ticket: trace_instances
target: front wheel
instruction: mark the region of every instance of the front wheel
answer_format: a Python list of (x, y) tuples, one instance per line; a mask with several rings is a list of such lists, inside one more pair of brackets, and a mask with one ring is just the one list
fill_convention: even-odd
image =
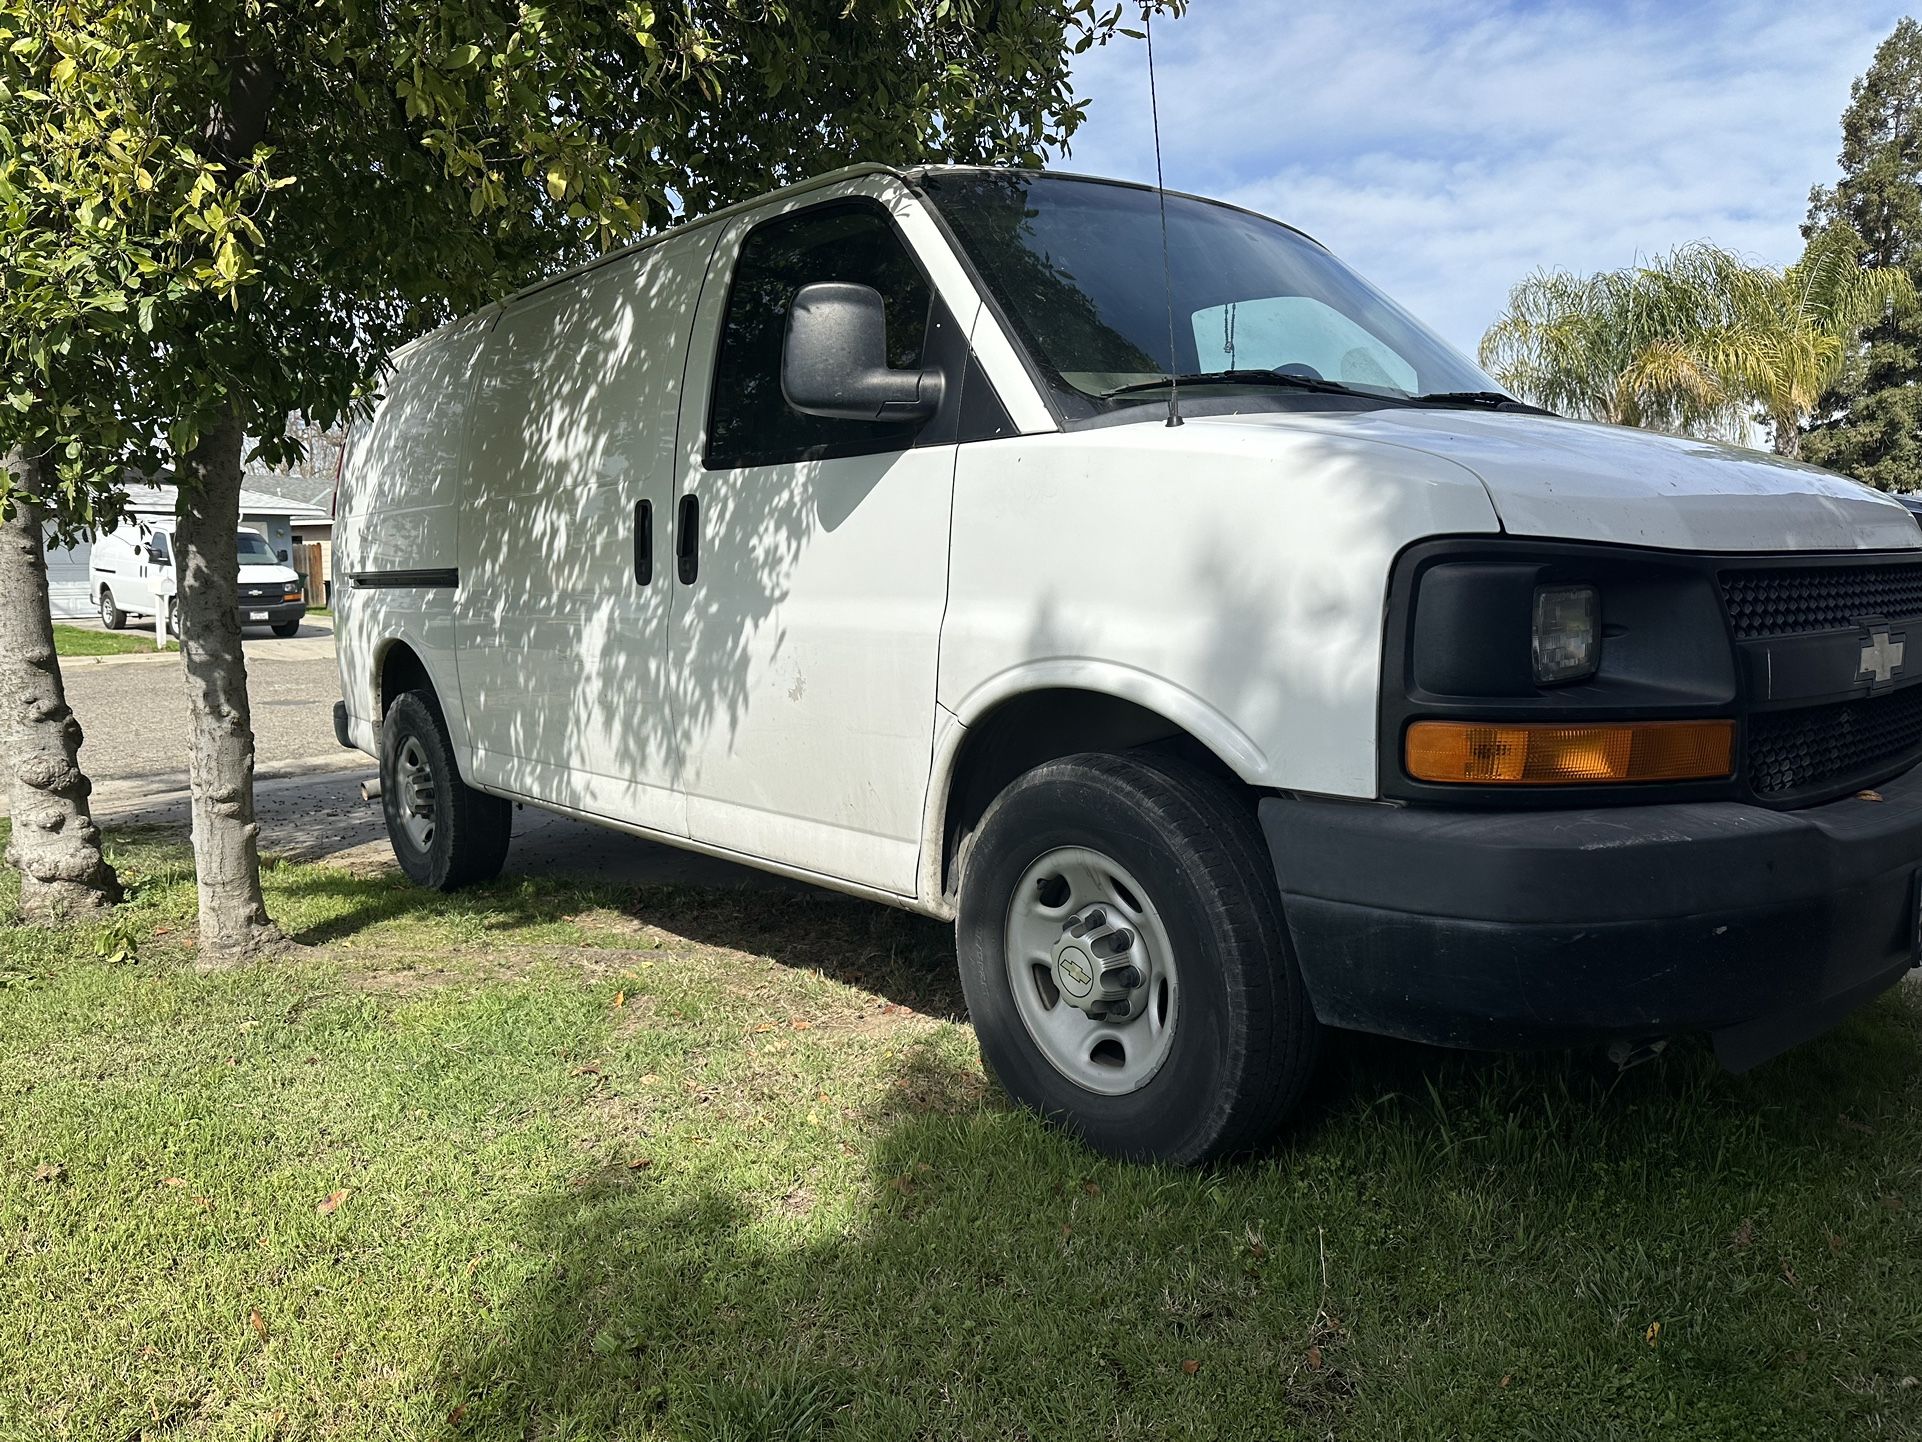
[(1205, 771), (1166, 757), (1135, 754), (1075, 756), (1041, 766), (1016, 780), (989, 809), (967, 858), (956, 928), (963, 983), (985, 1061), (1009, 1093), (1109, 1155), (1192, 1164), (1252, 1151), (1268, 1140), (1308, 1086), (1320, 1033), (1293, 958), (1265, 845), (1245, 800)]
[(284, 638), (289, 638), (295, 636), (299, 629), (300, 623), (298, 619), (290, 621), (272, 624), (271, 629), (273, 636)]
[(502, 868), (511, 837), (512, 804), (467, 786), (460, 778), (439, 712), (425, 691), (410, 691), (395, 700), (381, 727), (380, 764), (383, 810), (395, 856), (404, 871), (415, 883), (445, 892), (495, 878)]

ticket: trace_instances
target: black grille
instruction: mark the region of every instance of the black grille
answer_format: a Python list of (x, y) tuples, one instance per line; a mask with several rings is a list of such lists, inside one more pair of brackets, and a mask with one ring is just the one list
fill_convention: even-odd
[(1814, 567), (1777, 567), (1724, 571), (1719, 580), (1736, 639), (1741, 640), (1790, 635), (1849, 627), (1860, 617), (1878, 616), (1890, 618), (1922, 615), (1922, 560), (1881, 564)]
[(1922, 684), (1885, 695), (1789, 711), (1756, 713), (1749, 722), (1747, 748), (1750, 785), (1762, 796), (1780, 796), (1869, 775), (1881, 769), (1893, 770), (1922, 752)]
[(278, 600), (288, 588), (283, 586), (248, 585), (240, 588), (240, 597), (245, 600)]

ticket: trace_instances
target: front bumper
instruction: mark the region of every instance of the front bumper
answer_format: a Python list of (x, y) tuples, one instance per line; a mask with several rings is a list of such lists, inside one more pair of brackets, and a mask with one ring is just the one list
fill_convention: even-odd
[[(242, 625), (277, 625), (304, 618), (307, 607), (304, 599), (296, 602), (277, 602), (270, 603), (242, 601), (237, 607), (238, 617)], [(266, 620), (253, 619), (265, 613)]]
[(1797, 812), (1730, 802), (1489, 813), (1271, 796), (1259, 807), (1304, 978), (1319, 1017), (1332, 1025), (1454, 1046), (1495, 1048), (1710, 1032), (1723, 1062), (1740, 1070), (1826, 1029), (1900, 979), (1918, 957), (1918, 873), (1922, 871), (1922, 766), (1878, 788), (1879, 802), (1852, 797)]

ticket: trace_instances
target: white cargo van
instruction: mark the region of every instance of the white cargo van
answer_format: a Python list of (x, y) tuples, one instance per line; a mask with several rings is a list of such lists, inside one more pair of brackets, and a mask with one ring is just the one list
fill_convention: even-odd
[[(89, 558), (89, 590), (105, 627), (119, 631), (133, 615), (155, 616), (164, 605), (168, 634), (178, 634), (173, 528), (169, 521), (153, 522), (134, 517), (94, 541)], [(241, 625), (267, 625), (277, 637), (296, 635), (306, 611), (304, 586), (298, 574), (273, 551), (264, 535), (243, 528), (236, 533), (238, 572), (237, 610)]]
[(986, 1060), (1011, 1093), (1111, 1153), (1192, 1161), (1259, 1146), (1303, 1090), (1323, 1028), (1351, 1028), (1468, 1047), (1643, 1042), (1706, 1031), (1729, 1064), (1749, 1065), (1819, 1031), (1894, 983), (1916, 960), (1922, 790), (1922, 533), (1901, 505), (1845, 479), (1747, 450), (1560, 419), (1519, 403), (1312, 240), (1272, 219), (1194, 197), (1167, 196), (1168, 292), (1155, 191), (1045, 173), (859, 167), (682, 227), (453, 324), (398, 353), (388, 393), (345, 472), (337, 537), (341, 741), (378, 757), (393, 848), (410, 877), (443, 888), (494, 875), (520, 801), (956, 921), (963, 982)]

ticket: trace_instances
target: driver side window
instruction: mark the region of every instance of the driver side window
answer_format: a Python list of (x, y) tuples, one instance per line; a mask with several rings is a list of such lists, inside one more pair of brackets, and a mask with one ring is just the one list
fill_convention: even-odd
[(798, 290), (816, 282), (854, 282), (872, 287), (884, 298), (890, 366), (910, 370), (922, 367), (932, 299), (931, 289), (881, 206), (869, 200), (830, 203), (763, 223), (747, 234), (737, 258), (715, 361), (704, 464), (713, 470), (909, 449), (922, 423), (857, 421), (805, 415), (786, 405), (780, 376), (788, 313)]

